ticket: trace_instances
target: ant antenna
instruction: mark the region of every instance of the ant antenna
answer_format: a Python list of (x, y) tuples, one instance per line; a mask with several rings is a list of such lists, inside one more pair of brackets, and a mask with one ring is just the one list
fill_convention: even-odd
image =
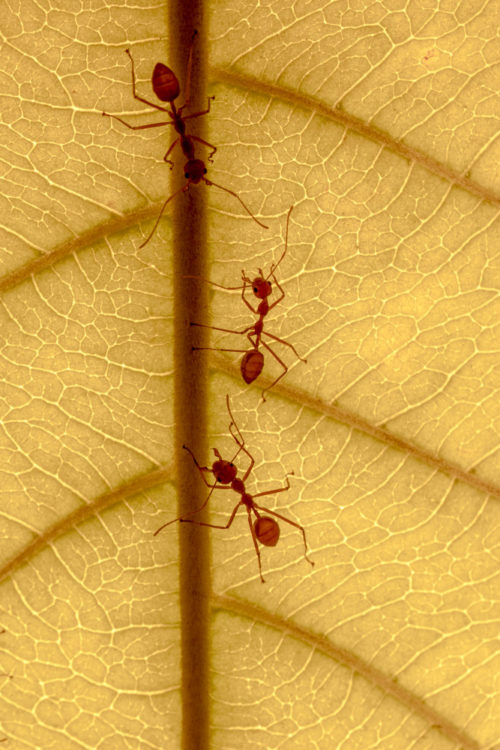
[(285, 247), (283, 252), (280, 258), (276, 264), (271, 264), (270, 274), (266, 277), (266, 281), (272, 276), (277, 268), (280, 264), (284, 257), (287, 251), (288, 241), (288, 236), (290, 215), (294, 206), (292, 205), (289, 210), (287, 215), (286, 224), (285, 243)]
[(164, 203), (154, 225), (150, 233), (144, 242), (140, 246), (139, 244), (139, 249), (141, 249), (149, 242), (156, 230), (168, 203), (181, 192), (185, 192), (188, 187), (184, 186), (178, 190), (171, 195)]
[(183, 275), (182, 278), (189, 278), (201, 280), (214, 286), (227, 290), (240, 290), (244, 287), (241, 286), (235, 287), (227, 287), (220, 284), (214, 282), (204, 277), (199, 276), (195, 275)]
[(208, 179), (204, 178), (205, 183), (211, 186), (215, 186), (224, 191), (234, 196), (240, 203), (249, 216), (254, 219), (255, 222), (263, 228), (269, 229), (269, 227), (261, 222), (252, 214), (238, 194), (231, 190), (222, 186), (222, 185), (215, 183)]

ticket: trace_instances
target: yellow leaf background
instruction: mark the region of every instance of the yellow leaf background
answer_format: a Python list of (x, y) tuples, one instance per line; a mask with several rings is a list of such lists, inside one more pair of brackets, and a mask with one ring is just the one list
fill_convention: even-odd
[[(271, 332), (294, 343), (307, 365), (275, 344), (291, 369), (262, 405), (258, 385), (243, 389), (237, 355), (212, 353), (208, 384), (209, 446), (231, 454), (225, 394), (256, 463), (247, 487), (254, 492), (284, 485), (285, 473), (294, 471), (290, 489), (266, 503), (306, 527), (314, 569), (304, 561), (300, 533), (284, 524), (278, 547), (261, 551), (266, 584), (262, 586), (244, 512), (230, 530), (211, 533), (211, 588), (204, 577), (192, 581), (187, 595), (209, 609), (211, 746), (215, 748), (484, 749), (500, 748), (498, 677), (498, 276), (497, 265), (498, 6), (493, 2), (314, 2), (212, 3), (205, 8), (210, 93), (216, 96), (206, 120), (207, 139), (219, 147), (209, 177), (236, 192), (271, 227), (267, 233), (256, 226), (232, 197), (204, 185), (197, 189), (208, 203), (210, 279), (231, 287), (277, 260), (283, 249), (285, 212), (294, 204), (287, 255), (278, 272), (287, 295), (266, 324)], [(111, 5), (78, 2), (42, 5), (21, 0), (20, 6), (2, 6), (1, 35), (1, 438), (1, 671), (0, 728), (9, 748), (173, 748), (181, 746), (181, 713), (193, 686), (181, 678), (182, 631), (191, 625), (181, 620), (178, 539), (188, 529), (175, 525), (153, 538), (153, 531), (177, 514), (175, 476), (180, 440), (173, 409), (174, 337), (186, 335), (172, 316), (176, 279), (170, 211), (150, 244), (138, 250), (170, 188), (170, 172), (161, 160), (173, 135), (161, 129), (133, 132), (100, 115), (103, 109), (142, 123), (155, 118), (132, 98), (126, 46), (135, 56), (141, 91), (149, 97), (152, 66), (167, 56), (167, 9), (139, 2)], [(252, 322), (238, 292), (212, 291), (205, 321), (239, 330)], [(211, 501), (212, 523), (224, 524), (237, 497), (215, 492)], [(239, 348), (240, 338), (215, 334), (212, 345)], [(267, 357), (264, 384), (281, 370)]]

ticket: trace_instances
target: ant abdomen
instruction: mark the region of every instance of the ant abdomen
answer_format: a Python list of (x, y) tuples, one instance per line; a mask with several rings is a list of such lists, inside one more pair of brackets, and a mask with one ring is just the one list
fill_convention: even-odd
[(259, 350), (254, 349), (245, 353), (243, 359), (242, 357), (240, 368), (242, 376), (246, 384), (252, 383), (262, 372), (264, 365), (264, 356)]
[(153, 90), (159, 100), (166, 102), (172, 102), (179, 96), (180, 90), (178, 79), (172, 70), (162, 63), (157, 63), (155, 66), (152, 77), (152, 84)]
[(254, 529), (256, 537), (260, 543), (266, 546), (276, 546), (280, 536), (280, 528), (277, 522), (273, 518), (267, 517), (259, 517), (254, 523)]

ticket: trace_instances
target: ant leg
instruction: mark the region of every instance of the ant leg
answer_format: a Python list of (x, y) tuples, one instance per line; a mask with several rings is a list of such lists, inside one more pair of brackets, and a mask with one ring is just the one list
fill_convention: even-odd
[[(273, 495), (280, 492), (287, 491), (290, 489), (290, 484), (288, 478), (288, 473), (286, 476), (286, 483), (287, 483), (285, 487), (283, 487), (262, 492), (254, 495), (251, 497), (259, 497), (267, 495)], [(289, 472), (292, 474), (295, 472)], [(261, 506), (256, 506), (259, 507)]]
[(307, 544), (305, 531), (304, 527), (284, 516), (263, 506), (257, 505), (259, 509), (271, 514), (272, 515), (277, 517), (281, 520), (297, 528), (301, 531), (303, 537), (304, 547), (304, 558), (308, 561), (313, 567), (315, 563), (308, 557), (307, 552)]
[(131, 62), (132, 72), (132, 81), (133, 95), (135, 99), (149, 106), (161, 111), (168, 112), (166, 108), (156, 104), (142, 97), (138, 96), (136, 91), (135, 74), (135, 67), (133, 59), (129, 49), (126, 49), (125, 51), (129, 58)]
[[(185, 445), (181, 446), (189, 452), (196, 466), (200, 473), (201, 477), (205, 484), (213, 490), (214, 488), (219, 489), (232, 489), (230, 485), (226, 486), (218, 486), (217, 483), (214, 485), (208, 482), (202, 472), (207, 472), (212, 473), (212, 468), (207, 467), (203, 467), (199, 465), (191, 449)], [(221, 461), (222, 459), (218, 450), (214, 449), (215, 454)]]
[(270, 276), (272, 277), (276, 285), (280, 291), (281, 292), (281, 296), (276, 299), (268, 308), (268, 312), (284, 299), (285, 295), (283, 288), (282, 288), (273, 272), (271, 272)]
[(301, 357), (298, 353), (294, 346), (289, 342), (274, 335), (266, 331), (262, 331), (264, 335), (268, 336), (274, 340), (286, 345), (291, 348), (296, 355), (298, 359), (302, 361), (303, 362), (307, 362), (307, 360), (306, 359)]
[[(229, 397), (230, 396), (226, 395), (226, 401), (227, 407), (231, 420), (229, 427), (229, 430), (231, 435), (239, 447), (238, 454), (241, 450), (250, 458), (250, 464), (242, 478), (243, 483), (246, 481), (256, 461), (245, 446), (245, 441), (235, 421), (230, 408)], [(233, 433), (232, 427), (235, 428), (237, 435)]]
[(173, 121), (168, 121), (156, 123), (151, 123), (143, 125), (134, 126), (128, 123), (121, 118), (115, 115), (104, 112), (102, 112), (102, 116), (106, 116), (116, 120), (123, 124), (128, 128), (132, 130), (139, 130), (153, 128), (173, 124)]
[(213, 156), (217, 150), (217, 147), (215, 147), (211, 144), (204, 140), (196, 136), (192, 135), (190, 137), (191, 139), (199, 142), (212, 149), (211, 153), (208, 156), (208, 160), (209, 162), (213, 162)]
[(265, 347), (284, 369), (284, 372), (269, 386), (262, 391), (262, 398), (265, 403), (266, 400), (264, 394), (278, 383), (279, 380), (288, 372), (288, 368), (285, 364), (271, 348), (263, 341), (261, 341), (263, 347)]
[[(216, 487), (216, 484), (211, 486), (211, 490), (207, 497), (201, 506), (197, 509), (184, 515), (189, 516), (195, 515), (203, 510), (207, 504), (211, 496), (213, 491)], [(156, 530), (153, 534), (155, 536), (159, 534), (163, 529), (172, 524), (178, 521), (181, 522), (187, 520), (182, 516), (168, 522), (164, 524)], [(217, 489), (231, 489), (225, 487), (221, 488), (220, 487)], [(201, 522), (194, 522), (202, 525)]]
[[(211, 109), (211, 101), (215, 99), (215, 96), (207, 96), (207, 109), (205, 110), (194, 113), (182, 118), (184, 122), (189, 119), (195, 118), (209, 113)], [(182, 114), (182, 110), (188, 105), (185, 102), (177, 111)]]
[[(252, 347), (253, 348), (257, 350), (259, 346), (260, 342), (260, 335), (258, 335), (254, 332), (255, 333), (247, 333), (247, 337)], [(255, 326), (250, 327), (255, 329)], [(246, 331), (250, 330), (247, 327)], [(251, 337), (253, 336), (254, 338)]]
[(265, 579), (263, 578), (262, 571), (260, 550), (259, 550), (254, 528), (251, 519), (251, 510), (247, 506), (248, 521), (250, 528), (251, 533), (253, 542), (255, 549), (258, 561), (260, 578), (262, 583), (265, 583)]
[[(237, 444), (240, 448), (240, 450), (245, 450), (243, 451), (249, 455), (248, 450), (244, 449), (245, 442), (238, 427), (235, 422), (230, 411), (230, 415), (232, 420), (229, 426), (229, 430), (231, 435)], [(233, 431), (233, 427), (236, 432), (236, 436)]]
[(242, 299), (243, 301), (253, 314), (258, 315), (260, 315), (259, 314), (258, 310), (253, 308), (251, 304), (248, 301), (245, 296), (245, 292), (247, 284), (247, 280), (244, 274), (244, 269), (242, 272), (242, 276), (244, 284), (243, 286), (242, 293)]
[(177, 138), (170, 146), (163, 158), (163, 159), (166, 163), (171, 165), (169, 169), (172, 169), (174, 165), (174, 162), (168, 158), (169, 155), (178, 142), (179, 143), (181, 139)]
[(192, 347), (192, 351), (208, 350), (213, 351), (233, 352), (242, 353), (247, 353), (247, 349), (237, 349), (225, 348), (205, 347)]
[(293, 208), (293, 204), (289, 210), (287, 214), (286, 224), (285, 243), (285, 247), (283, 252), (276, 264), (272, 263), (270, 270), (270, 275), (274, 274), (275, 271), (285, 256), (287, 251), (288, 245), (288, 238), (289, 224), (290, 216)]
[(199, 323), (194, 322), (190, 322), (190, 326), (194, 326), (208, 328), (213, 330), (217, 330), (223, 332), (228, 332), (240, 335), (242, 335), (246, 333), (255, 327), (253, 325), (248, 327), (241, 331), (237, 331), (233, 329), (227, 329)]
[[(191, 84), (193, 49), (195, 39), (198, 33), (196, 29), (193, 32), (190, 44), (190, 48), (186, 73), (186, 79), (185, 92), (186, 94), (184, 104), (180, 107), (178, 111), (181, 115), (184, 108), (189, 108), (190, 104)], [(210, 113), (211, 100), (215, 99), (215, 96), (209, 96), (207, 99), (207, 110), (197, 112), (182, 118), (184, 121), (190, 119)], [(212, 156), (216, 149), (215, 148), (211, 155)], [(210, 155), (209, 160), (211, 161)]]
[(203, 472), (207, 472), (211, 473), (211, 468), (205, 467), (200, 466), (198, 462), (191, 449), (187, 446), (183, 444), (182, 448), (189, 452), (197, 468), (200, 473), (201, 477), (204, 482), (208, 487), (212, 487), (212, 484), (207, 481), (203, 473)]
[(205, 522), (200, 522), (195, 520), (182, 518), (179, 519), (180, 522), (192, 523), (203, 526), (220, 529), (227, 529), (231, 526), (233, 522), (238, 509), (241, 504), (241, 501), (239, 501), (234, 508), (228, 521), (225, 525), (218, 525)]
[[(233, 425), (230, 423), (229, 430), (231, 435), (239, 447), (239, 449), (235, 456), (233, 457), (232, 462), (233, 462), (238, 454), (242, 451), (247, 455), (250, 460), (250, 463), (241, 480), (245, 483), (254, 465), (255, 460), (246, 447), (245, 448), (244, 442), (240, 442), (233, 432), (231, 428)], [(235, 428), (239, 431), (236, 425), (234, 425)]]
[(191, 39), (188, 60), (186, 71), (185, 97), (185, 101), (183, 107), (189, 107), (190, 102), (191, 84), (192, 65), (193, 55), (193, 48), (195, 39), (198, 33), (197, 29), (194, 29)]

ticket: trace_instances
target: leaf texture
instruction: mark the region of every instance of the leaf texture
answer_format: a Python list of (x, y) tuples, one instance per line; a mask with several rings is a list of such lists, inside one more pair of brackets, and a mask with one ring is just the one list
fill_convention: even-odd
[[(177, 29), (165, 7), (144, 3), (35, 5), (23, 0), (2, 12), (0, 156), (1, 415), (0, 588), (0, 717), (1, 747), (111, 750), (198, 747), (181, 726), (201, 689), (209, 710), (198, 719), (213, 749), (494, 750), (500, 747), (498, 623), (499, 492), (498, 265), (498, 6), (494, 3), (284, 2), (207, 4), (194, 48), (193, 96), (204, 106), (202, 58), (206, 63), (211, 112), (192, 125), (218, 148), (207, 177), (237, 194), (270, 229), (258, 228), (233, 196), (203, 184), (173, 200), (152, 240), (139, 251), (166, 197), (183, 183), (181, 150), (175, 147), (173, 179), (162, 158), (174, 137), (172, 127), (133, 131), (101, 115), (103, 110), (139, 125), (162, 117), (133, 99), (126, 48), (132, 50), (141, 94), (149, 98), (152, 67), (175, 49)], [(314, 569), (304, 559), (301, 533), (283, 522), (277, 547), (260, 547), (266, 584), (262, 584), (244, 509), (226, 531), (175, 524), (153, 537), (159, 526), (203, 502), (207, 492), (182, 444), (190, 445), (202, 465), (212, 465), (212, 448), (233, 456), (225, 395), (255, 463), (246, 485), (252, 494), (282, 487), (290, 473), (290, 491), (263, 498), (265, 505), (305, 527)], [(265, 330), (293, 344), (306, 363), (277, 341), (271, 345), (290, 369), (262, 404), (260, 394), (282, 371), (268, 352), (260, 379), (246, 387), (239, 372), (240, 353), (190, 351), (200, 339), (189, 322), (241, 330), (254, 322), (238, 291), (185, 282), (190, 271), (232, 288), (278, 261), (284, 249), (285, 216), (292, 205), (288, 250), (276, 273), (286, 295), (265, 322)], [(214, 491), (209, 503), (211, 523), (225, 525), (238, 495)], [(204, 345), (245, 350), (247, 338), (214, 330)], [(242, 475), (249, 461), (241, 452), (235, 460)], [(211, 670), (200, 678), (195, 664)]]

